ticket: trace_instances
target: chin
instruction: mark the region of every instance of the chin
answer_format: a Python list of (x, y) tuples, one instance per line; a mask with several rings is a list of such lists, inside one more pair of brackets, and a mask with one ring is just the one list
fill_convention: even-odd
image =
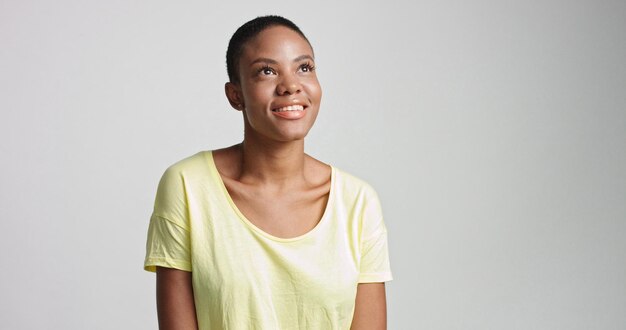
[(281, 132), (277, 132), (275, 139), (276, 139), (282, 142), (290, 142), (294, 141), (303, 140), (308, 134), (308, 130), (304, 131), (299, 131)]
[(278, 137), (275, 139), (281, 142), (293, 142), (297, 141), (304, 140), (306, 136), (306, 134), (302, 134), (298, 135), (289, 135), (287, 136), (283, 135), (279, 137)]
[(289, 125), (269, 127), (260, 127), (256, 128), (250, 125), (246, 121), (244, 129), (245, 134), (248, 138), (257, 139), (260, 141), (266, 140), (267, 142), (271, 141), (282, 142), (292, 142), (304, 139), (308, 134), (312, 126), (308, 125)]

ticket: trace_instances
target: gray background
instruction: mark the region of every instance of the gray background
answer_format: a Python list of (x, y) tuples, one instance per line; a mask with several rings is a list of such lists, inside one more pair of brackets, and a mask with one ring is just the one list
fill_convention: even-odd
[(381, 195), (388, 228), (394, 281), (388, 284), (389, 329), (626, 329), (626, 3), (622, 1), (532, 1), (306, 2), (250, 1), (245, 3), (197, 1), (0, 1), (0, 7), (0, 150), (1, 156), (0, 329), (156, 329), (154, 275), (142, 270), (147, 227), (158, 180), (166, 166), (195, 152), (235, 144), (242, 139), (242, 120), (223, 97), (224, 55), (228, 39), (240, 24), (260, 14), (277, 13), (293, 19), (308, 35), (316, 50), (318, 73), (324, 92), (320, 117), (307, 141), (307, 152), (369, 181)]

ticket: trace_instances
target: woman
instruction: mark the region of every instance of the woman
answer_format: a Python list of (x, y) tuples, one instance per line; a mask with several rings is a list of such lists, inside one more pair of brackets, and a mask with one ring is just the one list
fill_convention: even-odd
[(233, 108), (243, 113), (245, 131), (243, 142), (224, 149), (200, 152), (169, 167), (161, 179), (149, 228), (145, 269), (157, 272), (157, 305), (160, 329), (362, 329), (386, 329), (386, 303), (384, 282), (391, 280), (387, 248), (387, 235), (376, 192), (364, 182), (305, 154), (304, 139), (316, 119), (322, 94), (315, 72), (313, 49), (300, 29), (290, 21), (277, 15), (257, 18), (241, 26), (231, 38), (227, 53), (227, 67), (230, 81), (225, 85), (226, 96)]

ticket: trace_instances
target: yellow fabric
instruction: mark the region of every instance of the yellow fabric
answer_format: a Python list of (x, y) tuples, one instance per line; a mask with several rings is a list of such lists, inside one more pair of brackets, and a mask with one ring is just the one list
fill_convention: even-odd
[(155, 272), (157, 266), (174, 268), (192, 272), (196, 311), (200, 329), (349, 329), (352, 319), (358, 283), (391, 281), (392, 277), (389, 264), (387, 245), (387, 233), (377, 195), (368, 184), (332, 166), (331, 187), (328, 203), (323, 216), (315, 228), (299, 237), (284, 239), (266, 233), (246, 219), (233, 203), (216, 168), (210, 151), (204, 151), (178, 162), (167, 169), (160, 181), (148, 232), (147, 248), (144, 269)]

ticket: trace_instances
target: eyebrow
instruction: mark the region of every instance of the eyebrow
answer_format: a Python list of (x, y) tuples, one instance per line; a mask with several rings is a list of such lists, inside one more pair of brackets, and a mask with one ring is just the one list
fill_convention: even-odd
[[(275, 60), (269, 58), (265, 58), (261, 57), (256, 59), (249, 64), (252, 65), (258, 63), (277, 64), (279, 63)], [(297, 57), (292, 61), (294, 62), (298, 62), (303, 60), (308, 59), (313, 61), (314, 59), (312, 56), (308, 55), (304, 54), (306, 55), (301, 55)]]

